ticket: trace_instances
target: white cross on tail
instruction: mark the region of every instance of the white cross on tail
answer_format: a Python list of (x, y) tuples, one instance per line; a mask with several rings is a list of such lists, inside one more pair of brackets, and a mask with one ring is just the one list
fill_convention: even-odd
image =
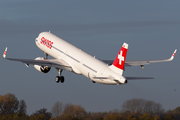
[(121, 65), (121, 62), (124, 61), (124, 57), (122, 55), (123, 51), (120, 51), (120, 54), (118, 56), (119, 61), (119, 65)]

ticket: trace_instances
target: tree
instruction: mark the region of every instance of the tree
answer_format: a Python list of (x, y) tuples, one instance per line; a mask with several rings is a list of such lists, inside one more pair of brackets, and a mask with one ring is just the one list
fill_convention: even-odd
[(180, 114), (180, 107), (178, 107), (174, 109), (173, 112), (179, 112)]
[(51, 110), (53, 117), (55, 118), (61, 115), (62, 113), (63, 108), (63, 104), (62, 103), (58, 101), (59, 102), (56, 102), (53, 106)]
[(132, 100), (128, 100), (123, 103), (122, 107), (122, 111), (124, 112), (129, 111), (131, 113), (136, 113), (140, 114), (149, 113), (153, 115), (154, 114), (162, 114), (164, 111), (164, 109), (163, 109), (161, 104), (159, 103), (157, 103), (153, 101), (141, 99), (130, 99)]
[(157, 103), (153, 101), (148, 101), (146, 100), (144, 107), (143, 113), (149, 113), (153, 115), (156, 114), (162, 114), (164, 111), (164, 109), (163, 109), (161, 104), (159, 103)]
[(103, 120), (104, 117), (108, 115), (108, 113), (106, 112), (95, 112), (97, 113), (92, 112), (90, 113), (89, 114), (90, 118), (93, 120)]
[(26, 113), (26, 107), (27, 109), (26, 102), (24, 100), (20, 100), (19, 104), (19, 108), (18, 113)]
[(119, 120), (123, 119), (123, 116), (119, 113), (110, 113), (106, 116), (105, 116), (103, 120)]
[(79, 105), (66, 104), (64, 108), (64, 110), (61, 116), (59, 117), (57, 117), (57, 119), (62, 120), (72, 119), (83, 120), (87, 117), (87, 114), (84, 108)]
[[(165, 118), (163, 119), (168, 120), (175, 120), (175, 116), (174, 118), (173, 114), (166, 114)], [(177, 120), (178, 120), (178, 119), (177, 118)]]
[(151, 120), (151, 117), (149, 113), (146, 113), (141, 116), (139, 116), (139, 120)]
[(40, 119), (45, 120), (49, 120), (51, 118), (52, 114), (51, 112), (47, 112), (47, 109), (43, 108), (39, 110), (32, 114), (30, 118), (30, 119), (34, 120), (32, 119), (38, 119), (39, 120)]
[(0, 115), (14, 114), (19, 113), (24, 113), (25, 115), (26, 111), (26, 104), (24, 100), (18, 101), (18, 100), (15, 96), (14, 94), (9, 93), (5, 95), (4, 96), (0, 95)]
[(180, 107), (175, 108), (174, 110), (170, 110), (166, 112), (166, 117), (164, 117), (168, 120), (172, 119), (176, 120), (180, 120)]

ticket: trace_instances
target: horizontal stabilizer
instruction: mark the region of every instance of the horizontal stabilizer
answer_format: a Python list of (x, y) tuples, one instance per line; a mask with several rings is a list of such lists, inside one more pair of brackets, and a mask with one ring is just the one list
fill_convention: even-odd
[(155, 79), (152, 77), (125, 77), (127, 81), (128, 80), (135, 80), (148, 79)]

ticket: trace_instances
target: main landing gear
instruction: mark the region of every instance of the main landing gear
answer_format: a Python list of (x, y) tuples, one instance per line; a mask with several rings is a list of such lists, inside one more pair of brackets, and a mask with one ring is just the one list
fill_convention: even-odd
[(59, 82), (63, 83), (64, 81), (64, 76), (56, 76), (56, 82), (59, 83)]
[[(61, 76), (61, 74), (63, 70), (58, 68), (56, 68), (59, 74), (59, 76), (55, 76), (57, 77), (55, 79), (56, 83), (62, 82), (60, 83), (64, 83), (64, 76)], [(45, 53), (45, 59), (48, 59), (48, 55), (49, 54)]]
[(61, 76), (62, 70), (61, 69), (57, 69), (59, 73), (59, 76), (56, 76), (56, 80), (55, 78), (56, 82), (56, 83), (60, 83), (58, 82), (64, 83), (64, 76)]

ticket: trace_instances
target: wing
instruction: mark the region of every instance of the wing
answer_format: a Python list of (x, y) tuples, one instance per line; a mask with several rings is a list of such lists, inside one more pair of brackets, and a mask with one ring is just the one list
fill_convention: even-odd
[(7, 48), (7, 46), (3, 55), (4, 58), (8, 60), (16, 61), (21, 62), (26, 64), (26, 66), (29, 66), (29, 64), (35, 65), (46, 66), (53, 67), (66, 70), (71, 71), (72, 71), (72, 67), (67, 63), (61, 59), (50, 59), (40, 60), (26, 59), (22, 59), (10, 58), (6, 58)]
[[(125, 66), (136, 66), (140, 65), (141, 67), (145, 67), (143, 66), (151, 63), (163, 62), (172, 61), (174, 58), (175, 54), (177, 50), (176, 48), (174, 52), (172, 55), (169, 59), (157, 60), (149, 60), (135, 61), (127, 61), (125, 62)], [(113, 60), (101, 60), (107, 64), (109, 64), (109, 65), (113, 63)]]

